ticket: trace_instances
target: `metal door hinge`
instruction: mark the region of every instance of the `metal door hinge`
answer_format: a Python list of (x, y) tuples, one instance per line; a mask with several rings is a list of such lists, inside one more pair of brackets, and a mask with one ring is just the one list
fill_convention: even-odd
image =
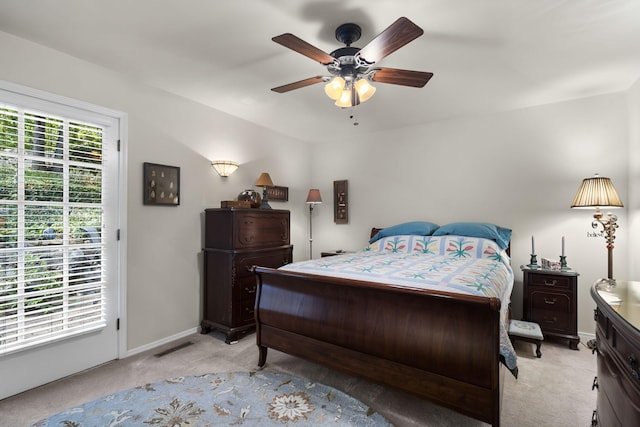
[(117, 318), (116, 323), (116, 330), (120, 330), (120, 318)]

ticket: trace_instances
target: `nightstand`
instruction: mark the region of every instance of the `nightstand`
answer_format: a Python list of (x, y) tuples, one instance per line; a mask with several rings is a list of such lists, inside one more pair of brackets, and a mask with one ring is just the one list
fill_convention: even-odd
[(321, 252), (321, 257), (327, 257), (331, 256), (340, 255), (344, 254), (353, 253), (352, 251), (336, 250), (335, 251), (331, 251)]
[(577, 350), (577, 346), (580, 341), (577, 331), (577, 285), (579, 273), (572, 271), (559, 271), (543, 269), (532, 269), (527, 266), (520, 266), (524, 276), (523, 285), (523, 320), (537, 323), (541, 328), (545, 338), (552, 337), (563, 339), (568, 339), (570, 348)]

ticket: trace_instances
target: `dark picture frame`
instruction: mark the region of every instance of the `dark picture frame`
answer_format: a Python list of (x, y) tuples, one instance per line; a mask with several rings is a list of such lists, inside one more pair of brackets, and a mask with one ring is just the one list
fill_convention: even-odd
[(180, 167), (145, 162), (143, 165), (143, 205), (173, 206), (178, 206), (180, 203)]
[(339, 224), (348, 224), (348, 180), (335, 180), (334, 183), (334, 223)]
[(288, 201), (288, 194), (289, 190), (288, 187), (278, 186), (272, 187), (266, 187), (266, 193), (269, 201), (280, 201), (284, 202)]

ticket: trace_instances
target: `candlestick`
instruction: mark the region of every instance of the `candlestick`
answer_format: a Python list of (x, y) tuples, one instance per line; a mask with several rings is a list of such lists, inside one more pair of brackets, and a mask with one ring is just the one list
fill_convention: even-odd
[(532, 252), (530, 253), (535, 254), (536, 254), (535, 250), (535, 246), (534, 237), (532, 234), (531, 240), (532, 248)]
[(540, 268), (538, 264), (537, 263), (537, 257), (535, 254), (531, 254), (530, 262), (528, 265), (528, 267), (532, 269), (536, 269)]
[(567, 271), (571, 269), (567, 267), (566, 256), (562, 255), (560, 258), (561, 267), (560, 271)]

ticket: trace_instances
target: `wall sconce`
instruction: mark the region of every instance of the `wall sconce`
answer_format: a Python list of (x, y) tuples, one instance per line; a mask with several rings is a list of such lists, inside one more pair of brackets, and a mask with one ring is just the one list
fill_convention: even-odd
[(604, 236), (607, 242), (608, 256), (608, 280), (610, 284), (615, 284), (612, 271), (613, 253), (615, 236), (615, 231), (618, 227), (617, 220), (617, 216), (607, 212), (607, 218), (603, 220), (603, 215), (600, 211), (600, 207), (611, 208), (615, 208), (624, 207), (610, 179), (596, 175), (592, 178), (588, 178), (584, 179), (572, 203), (571, 208), (595, 208), (594, 219), (592, 223), (592, 228), (596, 228), (599, 224), (603, 226)]
[(240, 165), (236, 162), (224, 160), (216, 160), (211, 162), (212, 166), (221, 177), (227, 177), (237, 170)]
[(313, 259), (312, 246), (312, 215), (315, 204), (321, 204), (322, 200), (321, 195), (318, 189), (310, 189), (308, 195), (306, 202), (309, 206), (310, 217), (309, 218), (309, 233), (310, 259)]
[(270, 187), (274, 187), (273, 181), (271, 179), (268, 173), (263, 172), (258, 179), (255, 184), (255, 185), (259, 187), (263, 187), (263, 191), (262, 202), (260, 208), (263, 209), (272, 209), (268, 203), (267, 188)]

